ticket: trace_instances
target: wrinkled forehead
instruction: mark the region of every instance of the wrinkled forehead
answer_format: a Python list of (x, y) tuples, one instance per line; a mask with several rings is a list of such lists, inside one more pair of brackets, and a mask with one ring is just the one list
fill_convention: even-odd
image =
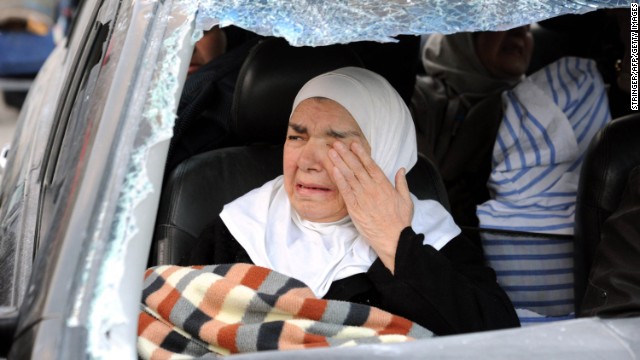
[[(293, 110), (290, 123), (294, 122), (294, 117), (300, 115), (296, 115), (303, 111), (310, 111), (331, 112), (335, 119), (340, 120), (334, 124), (336, 130), (346, 131), (359, 137), (364, 138), (364, 135), (358, 123), (353, 115), (343, 106), (339, 103), (331, 99), (324, 97), (312, 97), (304, 100)], [(312, 113), (311, 118), (316, 117)]]
[(331, 73), (313, 79), (306, 84), (299, 92), (294, 101), (293, 110), (295, 110), (302, 101), (313, 98), (323, 101), (332, 101), (342, 106), (351, 116), (356, 122), (366, 139), (370, 142), (372, 129), (370, 111), (373, 105), (367, 90), (359, 83), (350, 77), (340, 74), (335, 74)]

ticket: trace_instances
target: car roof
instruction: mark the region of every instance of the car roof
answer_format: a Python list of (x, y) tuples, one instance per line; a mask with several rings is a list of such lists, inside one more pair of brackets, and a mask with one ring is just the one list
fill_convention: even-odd
[(577, 1), (555, 0), (473, 0), (459, 1), (437, 0), (361, 0), (292, 2), (287, 0), (271, 1), (235, 1), (231, 3), (215, 0), (201, 0), (196, 20), (196, 28), (207, 29), (218, 23), (222, 26), (235, 25), (262, 35), (284, 37), (292, 46), (318, 46), (367, 40), (382, 42), (396, 41), (392, 37), (400, 34), (419, 35), (434, 33), (449, 33), (490, 30), (505, 30), (565, 14), (581, 14), (601, 8), (626, 7), (630, 5), (630, 0), (587, 0)]

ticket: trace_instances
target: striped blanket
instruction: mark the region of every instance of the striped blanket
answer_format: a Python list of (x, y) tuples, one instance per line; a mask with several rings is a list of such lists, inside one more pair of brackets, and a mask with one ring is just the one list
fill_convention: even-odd
[(302, 282), (265, 268), (247, 264), (229, 264), (195, 267), (163, 266), (148, 269), (145, 275), (142, 310), (139, 317), (138, 334), (138, 353), (140, 358), (151, 359), (190, 358), (267, 350), (280, 350), (335, 346), (348, 346), (360, 344), (401, 342), (434, 336), (430, 331), (406, 319), (370, 306), (339, 301), (318, 299)]
[(497, 271), (498, 279), (516, 307), (531, 310), (526, 317), (521, 315), (521, 324), (542, 322), (530, 314), (564, 318), (573, 311), (573, 243), (572, 239), (577, 187), (583, 155), (592, 138), (611, 118), (604, 84), (594, 61), (567, 56), (551, 64), (530, 76), (513, 89), (502, 94), (505, 111), (494, 148), (492, 170), (488, 184), (493, 199), (477, 206), (477, 214), (482, 228), (527, 232), (532, 236), (520, 236), (485, 232), (482, 237), (485, 254), (491, 266)]

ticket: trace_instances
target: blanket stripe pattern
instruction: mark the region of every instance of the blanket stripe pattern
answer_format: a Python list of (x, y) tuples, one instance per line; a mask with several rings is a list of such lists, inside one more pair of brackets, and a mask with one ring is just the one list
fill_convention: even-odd
[(341, 301), (318, 299), (308, 287), (298, 280), (259, 266), (244, 264), (226, 264), (221, 265), (184, 267), (176, 266), (160, 266), (148, 269), (145, 275), (142, 310), (139, 315), (138, 336), (138, 356), (144, 359), (177, 359), (251, 352), (265, 350), (284, 350), (377, 343), (401, 342), (434, 336), (432, 332), (404, 318), (370, 306)]

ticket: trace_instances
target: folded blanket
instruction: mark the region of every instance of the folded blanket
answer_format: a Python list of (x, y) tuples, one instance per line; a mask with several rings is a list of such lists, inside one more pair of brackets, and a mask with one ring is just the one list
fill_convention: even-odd
[(145, 359), (168, 359), (178, 355), (182, 358), (198, 357), (213, 353), (222, 355), (267, 350), (301, 349), (314, 347), (345, 346), (369, 343), (384, 343), (399, 342), (434, 336), (430, 331), (406, 319), (370, 306), (340, 301), (318, 299), (302, 282), (271, 270), (248, 264), (227, 264), (198, 267), (161, 266), (148, 269), (145, 275), (142, 310), (139, 317), (138, 336), (138, 355)]

